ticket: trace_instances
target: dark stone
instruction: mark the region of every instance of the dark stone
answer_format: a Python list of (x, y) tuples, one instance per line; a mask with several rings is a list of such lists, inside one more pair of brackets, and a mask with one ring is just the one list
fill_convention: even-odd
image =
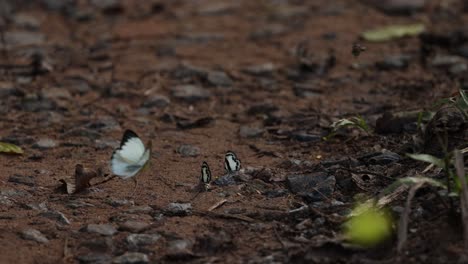
[(399, 161), (401, 158), (401, 156), (396, 153), (388, 151), (379, 155), (371, 157), (369, 160), (370, 165), (371, 164), (378, 165), (387, 165), (391, 163)]
[(200, 153), (200, 148), (198, 147), (187, 144), (186, 144), (179, 146), (178, 150), (176, 151), (184, 157), (195, 157), (199, 155)]
[(152, 225), (150, 224), (145, 222), (139, 221), (135, 221), (129, 220), (119, 225), (119, 230), (123, 231), (127, 231), (133, 233), (139, 233), (147, 229)]
[(164, 213), (167, 215), (172, 216), (186, 216), (191, 214), (192, 212), (192, 205), (189, 203), (171, 203), (164, 209)]
[(10, 182), (21, 184), (29, 186), (35, 186), (36, 184), (35, 178), (32, 176), (24, 176), (15, 174), (15, 175), (9, 177), (8, 180)]
[(111, 258), (109, 255), (101, 253), (93, 253), (95, 252), (84, 255), (80, 255), (76, 256), (76, 258), (79, 262), (81, 264), (106, 264), (111, 263)]
[(409, 63), (410, 57), (405, 55), (395, 55), (391, 56), (387, 56), (381, 61), (376, 62), (376, 65), (377, 69), (382, 70), (400, 70), (405, 69), (407, 68)]
[(327, 198), (333, 194), (335, 187), (336, 180), (334, 176), (330, 176), (323, 172), (319, 172), (315, 173), (302, 175), (292, 175), (287, 177), (287, 183), (289, 188), (292, 192), (301, 196), (309, 202), (321, 201)]

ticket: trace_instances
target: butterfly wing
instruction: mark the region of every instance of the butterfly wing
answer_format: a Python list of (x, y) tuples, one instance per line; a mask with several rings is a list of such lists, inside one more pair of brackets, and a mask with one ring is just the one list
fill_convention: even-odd
[(150, 150), (146, 149), (143, 143), (136, 133), (130, 130), (126, 130), (124, 134), (119, 148), (115, 150), (112, 156), (111, 161), (111, 166), (112, 172), (116, 175), (121, 177), (125, 179), (133, 176), (144, 166), (149, 159), (150, 155)]
[(201, 182), (206, 184), (210, 183), (211, 179), (211, 172), (209, 167), (207, 163), (205, 162), (203, 162), (201, 169)]

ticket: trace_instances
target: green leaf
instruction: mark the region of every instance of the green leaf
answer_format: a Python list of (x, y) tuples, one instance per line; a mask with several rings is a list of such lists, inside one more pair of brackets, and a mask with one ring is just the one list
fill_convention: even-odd
[(359, 212), (351, 215), (353, 215), (344, 225), (344, 235), (351, 243), (366, 247), (371, 247), (376, 245), (389, 238), (392, 233), (392, 227), (393, 221), (389, 213), (385, 210), (379, 209), (368, 203), (364, 203), (357, 206), (352, 212)]
[(445, 168), (445, 165), (443, 160), (431, 155), (427, 154), (405, 154), (409, 157), (415, 160), (421, 161), (433, 164), (438, 167), (441, 168)]
[(24, 153), (22, 149), (20, 147), (13, 144), (2, 142), (0, 142), (0, 153), (7, 153), (18, 154), (22, 154)]
[(415, 36), (420, 34), (425, 31), (425, 25), (418, 23), (420, 24), (398, 25), (394, 25), (376, 29), (363, 32), (362, 37), (366, 40), (372, 42), (382, 42), (391, 40), (408, 36)]

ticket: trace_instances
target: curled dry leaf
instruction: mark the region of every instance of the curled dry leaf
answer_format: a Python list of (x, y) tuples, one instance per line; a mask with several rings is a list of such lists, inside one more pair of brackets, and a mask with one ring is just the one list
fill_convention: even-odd
[(0, 152), (3, 153), (19, 154), (23, 154), (23, 150), (21, 149), (22, 148), (13, 144), (2, 142), (0, 142)]
[(75, 168), (75, 173), (72, 179), (62, 179), (59, 181), (63, 183), (62, 188), (64, 188), (67, 194), (74, 194), (82, 191), (86, 189), (91, 186), (90, 181), (94, 178), (101, 175), (102, 173), (100, 169), (96, 171), (92, 170), (85, 170), (83, 166), (81, 164), (77, 164)]

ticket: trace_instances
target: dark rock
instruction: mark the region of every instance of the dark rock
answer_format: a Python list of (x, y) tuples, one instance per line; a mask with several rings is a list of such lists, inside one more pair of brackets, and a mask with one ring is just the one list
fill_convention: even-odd
[(198, 119), (197, 119), (193, 121), (191, 120), (181, 120), (177, 122), (177, 128), (182, 129), (191, 129), (195, 128), (206, 127), (211, 125), (214, 124), (215, 120), (214, 118), (210, 117), (206, 117)]
[(111, 263), (120, 264), (142, 264), (149, 263), (149, 259), (147, 255), (143, 253), (135, 252), (126, 252), (126, 253), (113, 259), (113, 262)]
[(231, 86), (233, 82), (232, 80), (225, 72), (221, 71), (209, 71), (206, 78), (209, 84), (220, 87), (229, 87)]
[(156, 243), (161, 237), (161, 235), (157, 234), (131, 234), (127, 236), (126, 240), (129, 245), (135, 248), (138, 248), (142, 246), (152, 245)]
[(160, 95), (154, 95), (152, 96), (143, 102), (142, 106), (145, 107), (149, 108), (153, 107), (162, 108), (167, 107), (170, 103), (169, 97), (168, 99), (167, 97)]
[(49, 242), (49, 241), (40, 231), (33, 229), (26, 229), (21, 232), (22, 239), (31, 240), (41, 243), (45, 244)]
[(335, 187), (336, 180), (334, 176), (329, 176), (328, 174), (321, 172), (316, 173), (301, 175), (292, 175), (287, 177), (287, 183), (289, 188), (292, 192), (301, 196), (309, 202), (321, 201), (333, 194)]
[(93, 5), (101, 10), (106, 13), (116, 13), (121, 12), (123, 8), (119, 0), (91, 0), (92, 5)]
[(76, 256), (76, 258), (79, 262), (81, 264), (107, 264), (111, 262), (111, 258), (109, 255), (102, 253), (96, 253), (92, 252), (94, 253), (88, 253), (90, 254)]
[(95, 233), (106, 236), (111, 236), (118, 232), (117, 231), (115, 227), (109, 224), (90, 224), (86, 226), (85, 231), (87, 231), (89, 233)]
[(126, 231), (134, 233), (139, 233), (147, 229), (152, 225), (150, 224), (145, 222), (139, 221), (135, 221), (129, 220), (131, 221), (127, 221), (119, 225), (119, 230), (124, 231)]
[(251, 127), (245, 126), (241, 126), (240, 129), (239, 133), (242, 138), (253, 138), (262, 136), (262, 135), (264, 132), (264, 130), (260, 128)]
[(164, 213), (167, 215), (172, 216), (186, 216), (191, 214), (192, 212), (192, 205), (189, 203), (171, 203), (164, 209)]
[(439, 138), (446, 138), (447, 142), (447, 151), (450, 152), (456, 148), (462, 149), (462, 148), (466, 147), (468, 138), (468, 123), (463, 113), (455, 107), (451, 106), (446, 106), (437, 111), (437, 112), (428, 123), (424, 132), (423, 145), (423, 153), (434, 155), (442, 158), (444, 151), (443, 152), (444, 147), (439, 143)]
[(396, 153), (388, 151), (378, 155), (374, 156), (368, 159), (370, 164), (379, 165), (386, 165), (395, 162), (399, 161), (401, 158), (401, 156)]
[(108, 237), (97, 237), (99, 238), (88, 239), (84, 241), (81, 245), (90, 249), (93, 251), (98, 251), (102, 252), (111, 251), (114, 247), (112, 238)]
[(376, 125), (375, 132), (381, 134), (401, 133), (404, 132), (414, 133), (416, 132), (413, 128), (413, 124), (416, 124), (418, 118), (417, 115), (394, 115), (386, 111), (383, 115), (376, 120)]
[(29, 186), (35, 186), (36, 184), (35, 178), (32, 176), (24, 176), (15, 174), (15, 175), (9, 177), (8, 180), (10, 182), (21, 184)]
[(381, 61), (376, 62), (376, 65), (377, 69), (382, 70), (398, 70), (405, 69), (407, 68), (409, 63), (410, 57), (405, 55), (395, 55), (391, 56), (386, 57)]
[(41, 149), (48, 149), (57, 147), (58, 145), (57, 141), (56, 141), (52, 139), (46, 138), (41, 138), (43, 139), (39, 139), (32, 147), (34, 148)]
[(250, 107), (247, 111), (247, 114), (250, 115), (257, 115), (262, 114), (269, 115), (273, 112), (277, 111), (280, 109), (276, 106), (268, 103), (263, 103), (255, 105), (254, 105)]
[(234, 185), (237, 183), (235, 178), (233, 174), (227, 174), (225, 175), (220, 177), (213, 181), (213, 185), (223, 186)]
[(187, 144), (186, 144), (179, 146), (178, 150), (176, 151), (184, 157), (195, 157), (199, 155), (200, 153), (200, 148), (198, 147)]
[(267, 196), (269, 198), (274, 198), (286, 196), (289, 192), (289, 191), (285, 189), (281, 189), (279, 190), (270, 190), (263, 193), (263, 195)]
[(189, 102), (195, 102), (208, 99), (210, 96), (210, 92), (198, 86), (192, 85), (179, 85), (172, 88), (172, 96), (176, 98), (177, 99), (183, 100)]

